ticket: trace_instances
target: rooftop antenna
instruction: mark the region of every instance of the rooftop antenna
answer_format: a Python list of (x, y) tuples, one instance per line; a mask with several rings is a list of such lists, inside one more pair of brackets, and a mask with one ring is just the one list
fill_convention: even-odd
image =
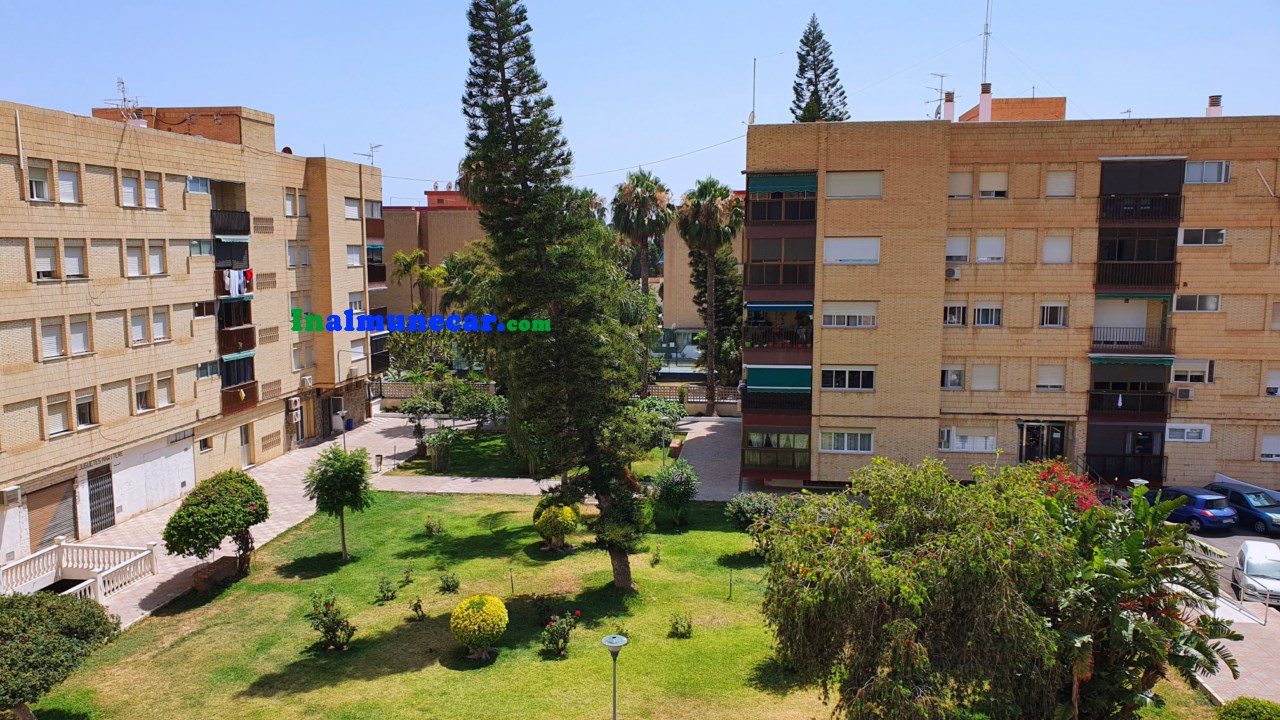
[(103, 101), (109, 106), (119, 109), (124, 121), (141, 119), (141, 115), (138, 108), (137, 96), (129, 96), (127, 87), (122, 77), (118, 77), (116, 84), (117, 90), (120, 94), (119, 98), (109, 99)]
[(993, 0), (987, 0), (983, 34), (983, 47), (981, 77), (981, 83), (987, 83), (988, 51), (990, 38), (991, 34), (990, 29)]
[(942, 118), (942, 107), (944, 102), (945, 90), (945, 79), (949, 75), (938, 73), (930, 73), (930, 75), (938, 79), (938, 87), (928, 87), (925, 89), (933, 90), (938, 93), (938, 99), (925, 101), (926, 104), (936, 103), (935, 111), (932, 119), (937, 120)]
[(381, 144), (371, 144), (369, 146), (369, 153), (353, 153), (357, 155), (368, 158), (368, 164), (374, 165), (374, 158), (376, 154), (384, 146)]
[(1120, 113), (1126, 115), (1126, 119), (1131, 119), (1132, 109), (1128, 109)]

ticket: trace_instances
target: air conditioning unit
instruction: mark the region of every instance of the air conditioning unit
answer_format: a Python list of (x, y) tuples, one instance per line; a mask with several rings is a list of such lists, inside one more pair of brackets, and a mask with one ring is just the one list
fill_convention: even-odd
[(287, 399), (287, 408), (290, 410), (296, 411), (300, 409), (301, 405), (301, 401), (299, 397), (291, 397)]
[(0, 493), (3, 493), (3, 506), (8, 507), (14, 507), (20, 505), (21, 495), (21, 489), (17, 485), (0, 490)]
[(301, 376), (301, 382), (302, 386), (307, 387), (313, 387), (314, 383), (313, 376)]
[(1181, 400), (1194, 400), (1194, 388), (1176, 388), (1176, 399)]
[(945, 278), (948, 280), (957, 280), (961, 278), (961, 268), (957, 267), (947, 267), (945, 270)]
[(296, 409), (289, 412), (290, 421), (296, 425), (301, 423), (301, 411)]

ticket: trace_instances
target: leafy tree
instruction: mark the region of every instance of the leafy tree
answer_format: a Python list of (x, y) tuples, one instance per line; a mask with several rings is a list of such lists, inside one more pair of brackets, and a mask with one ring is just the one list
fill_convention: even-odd
[[(444, 333), (406, 331), (389, 333), (387, 348), (392, 360), (392, 367), (397, 377), (411, 381), (440, 381), (450, 375), (455, 354), (454, 349), (454, 338)], [(481, 333), (460, 333), (457, 335), (468, 335)]]
[[(730, 244), (720, 248), (715, 255), (715, 317), (717, 346), (714, 357), (719, 384), (723, 386), (736, 386), (742, 375), (742, 335), (743, 277), (738, 268), (738, 261)], [(695, 291), (694, 302), (705, 325), (707, 321), (707, 301), (706, 288), (707, 266), (705, 253), (690, 251), (691, 281)], [(706, 369), (706, 331), (694, 335), (694, 343), (703, 353), (696, 365)]]
[(496, 426), (508, 414), (508, 403), (506, 398), (487, 391), (477, 389), (473, 386), (466, 385), (466, 391), (458, 395), (452, 404), (452, 413), (455, 417), (468, 420), (475, 420), (477, 424), (475, 430), (479, 431), (487, 424)]
[[(638, 256), (640, 271), (640, 290), (647, 296), (649, 292), (650, 260), (650, 244), (660, 242), (675, 216), (671, 192), (653, 173), (641, 169), (628, 174), (626, 180), (618, 186), (611, 206), (613, 227), (626, 238)], [(642, 357), (640, 396), (645, 398), (648, 394), (648, 353)], [(647, 335), (643, 339), (645, 348), (650, 347)]]
[(797, 57), (798, 65), (793, 90), (794, 98), (791, 110), (796, 122), (835, 121), (848, 121), (846, 96), (838, 77), (838, 72), (831, 58), (831, 46), (818, 24), (816, 15), (812, 15), (801, 39)]
[(409, 253), (397, 250), (392, 259), (392, 280), (399, 284), (407, 284), (410, 295), (410, 302), (408, 306), (411, 309), (421, 304), (417, 299), (421, 296), (416, 291), (423, 287), (423, 281), (428, 270), (426, 266), (427, 256), (424, 250), (418, 248)]
[(94, 650), (112, 641), (120, 631), (119, 619), (94, 600), (47, 593), (0, 595), (0, 708), (7, 709), (19, 720), (35, 720), (35, 716), (28, 707), (64, 680), (82, 664)]
[[(715, 259), (722, 248), (731, 244), (734, 237), (743, 226), (744, 214), (742, 201), (723, 183), (710, 177), (699, 182), (693, 191), (685, 194), (677, 211), (678, 228), (692, 255), (696, 252)], [(716, 367), (716, 352), (718, 348), (716, 321), (703, 314), (707, 337), (703, 354), (707, 391), (706, 415), (715, 415)], [(717, 308), (715, 262), (706, 264), (705, 279), (706, 307)]]
[[(442, 285), (444, 289), (440, 301), (440, 312), (481, 315), (494, 312), (497, 306), (494, 294), (498, 270), (492, 254), (492, 242), (485, 237), (468, 243), (460, 250), (446, 257), (441, 265), (445, 275)], [(486, 374), (490, 373), (494, 345), (492, 333), (461, 333), (455, 339), (460, 354), (469, 360), (485, 363)]]
[(251, 476), (239, 470), (227, 470), (197, 483), (168, 521), (162, 535), (166, 549), (170, 554), (206, 559), (220, 547), (225, 538), (231, 537), (237, 546), (237, 571), (243, 574), (249, 572), (251, 553), (255, 549), (250, 527), (268, 520), (268, 500), (264, 490)]
[(314, 500), (318, 511), (339, 518), (343, 562), (349, 561), (345, 530), (345, 511), (361, 512), (373, 504), (374, 496), (370, 486), (371, 470), (367, 450), (363, 448), (346, 451), (335, 445), (322, 451), (304, 476), (304, 489), (308, 498)]
[(683, 459), (678, 459), (663, 469), (654, 477), (653, 484), (656, 504), (671, 513), (677, 526), (684, 523), (684, 514), (690, 504), (696, 497), (700, 482), (697, 474), (692, 465)]

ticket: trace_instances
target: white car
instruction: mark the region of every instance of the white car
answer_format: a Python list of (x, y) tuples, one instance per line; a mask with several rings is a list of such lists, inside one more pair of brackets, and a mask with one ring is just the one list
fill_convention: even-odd
[(1236, 558), (1232, 573), (1232, 585), (1238, 599), (1262, 602), (1272, 605), (1280, 605), (1280, 546), (1269, 542), (1249, 540), (1243, 542)]

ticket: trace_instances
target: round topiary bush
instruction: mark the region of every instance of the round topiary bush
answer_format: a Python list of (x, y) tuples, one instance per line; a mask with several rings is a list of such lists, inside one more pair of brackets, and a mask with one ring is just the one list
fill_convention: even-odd
[(777, 496), (764, 492), (749, 492), (736, 495), (725, 505), (725, 514), (739, 530), (746, 531), (759, 519), (772, 517), (777, 512)]
[(224, 538), (231, 537), (237, 546), (238, 570), (241, 574), (248, 573), (250, 556), (254, 548), (250, 527), (268, 520), (269, 514), (267, 497), (263, 488), (248, 474), (237, 470), (227, 470), (197, 483), (168, 521), (162, 536), (167, 551), (173, 555), (193, 556), (203, 560), (219, 548)]
[(576, 530), (580, 521), (580, 512), (577, 506), (555, 504), (544, 508), (535, 521), (534, 526), (538, 533), (548, 540), (548, 548), (557, 551), (566, 549), (565, 536)]
[(468, 649), (470, 659), (487, 659), (490, 655), (491, 646), (501, 637), (508, 625), (508, 612), (502, 601), (496, 596), (485, 594), (477, 594), (462, 600), (453, 610), (450, 620), (450, 629), (455, 638)]
[(1254, 698), (1245, 697), (1236, 699), (1225, 704), (1218, 710), (1217, 720), (1280, 720), (1280, 703)]

